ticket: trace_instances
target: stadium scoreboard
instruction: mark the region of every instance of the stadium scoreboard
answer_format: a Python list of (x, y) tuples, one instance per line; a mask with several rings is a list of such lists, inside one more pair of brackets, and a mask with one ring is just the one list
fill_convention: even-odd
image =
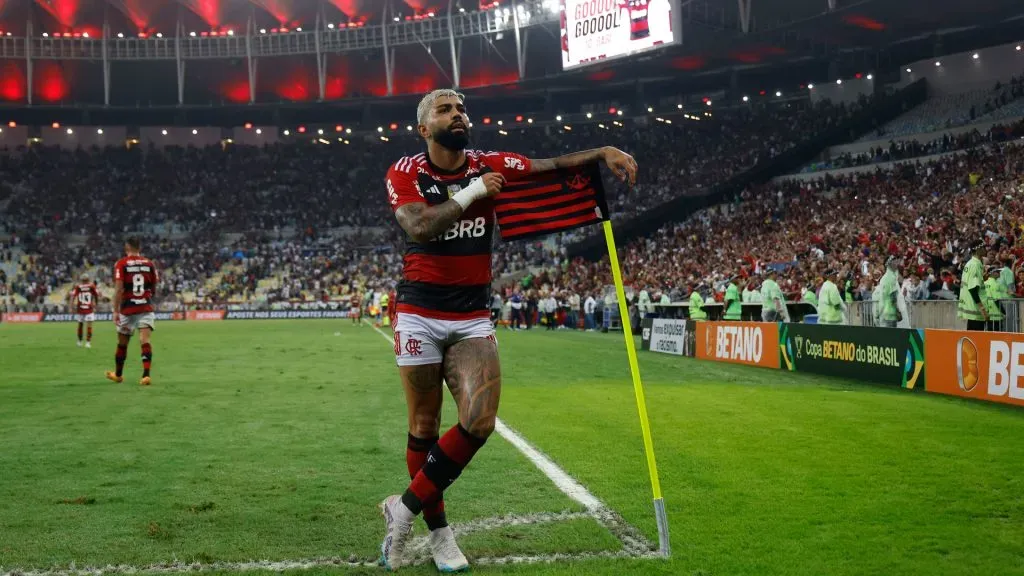
[(680, 41), (681, 29), (679, 22), (678, 0), (561, 0), (561, 43), (563, 71), (608, 60), (621, 58), (642, 52), (668, 47)]

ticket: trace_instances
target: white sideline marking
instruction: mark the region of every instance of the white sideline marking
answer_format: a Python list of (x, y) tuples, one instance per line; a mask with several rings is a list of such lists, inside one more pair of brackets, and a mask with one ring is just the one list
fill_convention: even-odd
[[(368, 568), (380, 570), (376, 560), (360, 560), (353, 557), (322, 557), (308, 559), (276, 561), (216, 562), (211, 563), (189, 562), (167, 562), (143, 566), (123, 565), (110, 565), (99, 567), (77, 567), (73, 565), (66, 568), (57, 568), (46, 570), (12, 570), (8, 572), (0, 572), (1, 576), (99, 576), (119, 574), (176, 574), (210, 572), (251, 572), (257, 570), (281, 573), (287, 570), (305, 570), (329, 568), (345, 569), (358, 568)], [(658, 553), (651, 553), (640, 556), (625, 550), (569, 553), (555, 553), (535, 555), (513, 555), (498, 557), (482, 557), (470, 559), (474, 565), (534, 564), (599, 559), (634, 558), (656, 558)], [(416, 566), (427, 564), (428, 559), (419, 559), (408, 565)]]
[(506, 425), (501, 419), (496, 419), (495, 430), (506, 440), (515, 447), (532, 463), (554, 483), (556, 487), (572, 499), (582, 505), (589, 511), (594, 512), (607, 508), (602, 502), (581, 484), (573, 478), (549, 458), (533, 446), (520, 434)]
[[(559, 490), (591, 512), (607, 508), (599, 499), (562, 469), (553, 461), (533, 446), (520, 434), (506, 425), (501, 419), (497, 417), (495, 431), (518, 450), (547, 477), (552, 481)], [(390, 344), (395, 339), (373, 324), (368, 324), (376, 331)]]

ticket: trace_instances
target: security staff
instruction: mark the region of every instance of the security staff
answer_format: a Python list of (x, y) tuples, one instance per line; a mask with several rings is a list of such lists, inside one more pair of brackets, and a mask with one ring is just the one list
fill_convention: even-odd
[(822, 285), (820, 293), (820, 300), (818, 308), (818, 322), (821, 324), (831, 324), (836, 325), (844, 323), (844, 312), (846, 308), (843, 298), (836, 283), (831, 280), (835, 277), (838, 282), (842, 282), (845, 275), (843, 272), (837, 273), (833, 271), (826, 272), (826, 279)]
[(689, 316), (691, 320), (707, 320), (707, 314), (704, 308), (704, 300), (696, 285), (692, 291), (690, 297)]
[(957, 316), (967, 321), (967, 330), (976, 331), (985, 331), (989, 318), (988, 311), (984, 303), (987, 296), (984, 285), (983, 258), (985, 254), (986, 248), (983, 242), (979, 242), (972, 250), (972, 257), (965, 266), (962, 274)]
[(802, 295), (802, 301), (810, 304), (814, 307), (816, 312), (818, 311), (819, 303), (818, 298), (813, 289), (814, 288), (813, 284), (804, 288)]
[(785, 296), (776, 281), (777, 273), (774, 269), (768, 269), (767, 277), (762, 284), (761, 289), (761, 294), (763, 302), (762, 307), (762, 322), (768, 322), (785, 321)]
[(987, 326), (987, 331), (1004, 331), (1003, 322), (1005, 315), (1000, 301), (1009, 299), (1010, 296), (1004, 284), (1000, 279), (1001, 271), (997, 266), (990, 269), (988, 278), (985, 282), (984, 287), (987, 294), (986, 304), (986, 308), (989, 315), (989, 320)]
[(731, 279), (725, 292), (724, 303), (725, 307), (724, 320), (731, 321), (737, 321), (741, 320), (742, 314), (742, 304), (740, 298), (740, 292), (735, 281)]
[(902, 321), (903, 317), (898, 305), (899, 284), (897, 276), (897, 272), (899, 267), (899, 262), (896, 258), (891, 258), (887, 261), (885, 274), (881, 277), (880, 287), (881, 309), (881, 326), (886, 327), (895, 328), (898, 322)]

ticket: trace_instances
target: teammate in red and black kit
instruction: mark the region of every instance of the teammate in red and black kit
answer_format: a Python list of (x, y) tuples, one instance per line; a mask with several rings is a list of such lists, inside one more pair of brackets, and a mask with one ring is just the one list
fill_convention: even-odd
[(353, 289), (350, 298), (350, 316), (354, 325), (360, 325), (362, 313), (360, 297), (357, 289)]
[(96, 284), (91, 282), (88, 274), (82, 273), (80, 283), (75, 286), (70, 296), (71, 307), (75, 312), (78, 321), (77, 334), (77, 347), (83, 347), (83, 324), (86, 329), (85, 348), (91, 348), (91, 341), (93, 330), (92, 325), (95, 320), (95, 306), (100, 297)]
[[(494, 199), (505, 182), (524, 175), (603, 160), (619, 178), (635, 181), (636, 163), (631, 156), (611, 147), (580, 152), (553, 159), (531, 160), (514, 153), (465, 150), (469, 142), (469, 122), (462, 95), (452, 90), (437, 90), (423, 97), (417, 111), (419, 135), (427, 142), (427, 152), (396, 161), (387, 174), (386, 189), (397, 220), (407, 235), (403, 276), (396, 292), (395, 352), (408, 407), (407, 467), (412, 481), (403, 495), (390, 496), (381, 505), (387, 523), (380, 562), (391, 570), (402, 564), (415, 517), (422, 512), (430, 531), (429, 542), (436, 566), (443, 571), (464, 570), (468, 564), (446, 522), (443, 492), (460, 474), (494, 429), (502, 386), (494, 328), (490, 320), (491, 247), (494, 230)], [(458, 424), (439, 437), (443, 378), (458, 407)]]
[(648, 0), (620, 0), (620, 8), (628, 11), (630, 26), (630, 40), (634, 41), (646, 38), (650, 36), (649, 19)]
[(150, 373), (152, 357), (152, 350), (150, 336), (155, 324), (153, 299), (159, 276), (155, 264), (140, 254), (141, 242), (137, 237), (129, 237), (125, 243), (125, 256), (116, 263), (114, 269), (115, 294), (113, 301), (113, 319), (118, 331), (118, 343), (115, 357), (116, 371), (109, 371), (105, 373), (108, 379), (118, 383), (123, 381), (123, 368), (130, 339), (137, 328), (140, 335), (143, 369), (140, 385), (151, 385)]

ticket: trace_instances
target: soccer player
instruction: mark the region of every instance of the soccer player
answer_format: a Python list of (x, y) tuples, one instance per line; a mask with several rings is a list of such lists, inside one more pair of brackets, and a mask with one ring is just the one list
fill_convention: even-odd
[[(632, 157), (610, 146), (551, 159), (531, 160), (514, 153), (467, 150), (471, 133), (463, 95), (452, 90), (436, 90), (424, 96), (417, 109), (418, 133), (426, 142), (426, 152), (400, 159), (387, 171), (386, 186), (389, 202), (406, 236), (403, 277), (397, 288), (394, 348), (408, 408), (407, 469), (412, 480), (404, 494), (388, 497), (381, 505), (386, 524), (380, 563), (392, 570), (405, 563), (404, 553), (416, 515), (422, 514), (430, 531), (429, 542), (435, 564), (442, 571), (464, 570), (469, 566), (446, 521), (443, 493), (458, 477), (494, 429), (501, 389), (501, 376), (494, 327), (489, 317), (491, 247), (495, 224), (494, 199), (506, 181), (522, 175), (603, 160), (619, 178), (634, 183), (637, 165)], [(443, 379), (458, 408), (458, 423), (439, 438)]]
[(126, 256), (117, 261), (114, 268), (115, 294), (113, 300), (113, 320), (118, 330), (118, 343), (115, 357), (116, 371), (106, 371), (107, 379), (119, 383), (123, 382), (123, 369), (129, 341), (137, 329), (140, 335), (143, 369), (143, 375), (138, 384), (145, 386), (151, 384), (150, 374), (152, 355), (150, 336), (155, 324), (154, 308), (152, 303), (156, 287), (160, 279), (154, 263), (140, 254), (141, 242), (137, 237), (128, 237), (124, 247)]
[(358, 289), (353, 289), (350, 296), (350, 315), (353, 325), (358, 325), (361, 321), (361, 304)]
[(95, 306), (100, 297), (96, 284), (91, 282), (88, 274), (83, 273), (80, 278), (80, 283), (75, 285), (70, 296), (71, 304), (76, 313), (78, 323), (77, 330), (77, 347), (83, 347), (83, 325), (85, 325), (86, 333), (85, 348), (91, 348), (91, 342), (93, 330), (92, 326), (95, 319)]

